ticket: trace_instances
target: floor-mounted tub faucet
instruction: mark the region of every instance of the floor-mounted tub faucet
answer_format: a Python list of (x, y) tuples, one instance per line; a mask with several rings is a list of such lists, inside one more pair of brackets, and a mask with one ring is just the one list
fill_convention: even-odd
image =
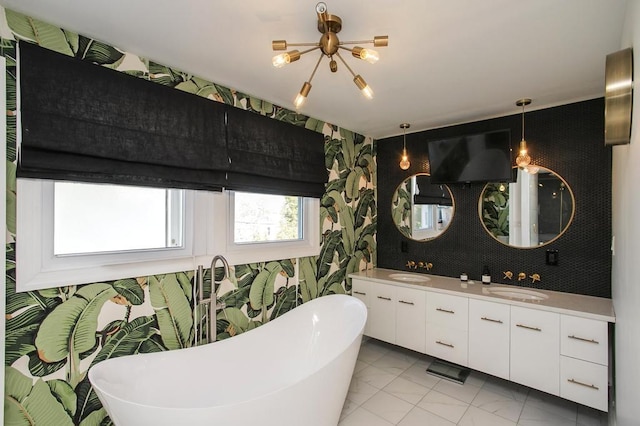
[[(219, 300), (218, 293), (220, 287), (220, 283), (230, 276), (230, 267), (228, 262), (224, 256), (220, 255), (217, 255), (213, 257), (211, 264), (211, 291), (209, 315), (211, 316), (211, 320), (209, 322), (210, 329), (209, 333), (210, 341), (212, 342), (216, 341), (217, 335), (216, 323), (217, 311), (219, 309), (223, 309), (226, 307), (224, 303)], [(216, 281), (215, 276), (215, 266), (218, 261), (223, 262), (223, 276), (220, 281)], [(218, 286), (216, 289), (216, 283)]]

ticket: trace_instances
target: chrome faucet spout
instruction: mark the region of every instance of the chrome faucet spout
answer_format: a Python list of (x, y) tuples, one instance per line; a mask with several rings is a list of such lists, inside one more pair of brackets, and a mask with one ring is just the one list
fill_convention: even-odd
[[(211, 264), (211, 291), (209, 315), (211, 316), (209, 337), (210, 335), (210, 341), (217, 341), (216, 313), (218, 309), (223, 309), (226, 307), (225, 303), (221, 302), (218, 296), (218, 293), (220, 289), (220, 284), (216, 289), (216, 284), (219, 284), (226, 279), (230, 276), (230, 267), (228, 262), (224, 256), (220, 255), (217, 255), (213, 257)], [(216, 281), (215, 276), (215, 266), (218, 261), (221, 261), (223, 265), (223, 276), (220, 281)]]

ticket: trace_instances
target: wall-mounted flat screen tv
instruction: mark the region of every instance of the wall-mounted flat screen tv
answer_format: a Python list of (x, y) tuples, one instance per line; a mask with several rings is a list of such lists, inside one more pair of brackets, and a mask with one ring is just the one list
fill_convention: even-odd
[(506, 129), (478, 134), (467, 135), (439, 140), (427, 141), (428, 153), (432, 183), (459, 183), (482, 182), (512, 182), (511, 139), (510, 130)]

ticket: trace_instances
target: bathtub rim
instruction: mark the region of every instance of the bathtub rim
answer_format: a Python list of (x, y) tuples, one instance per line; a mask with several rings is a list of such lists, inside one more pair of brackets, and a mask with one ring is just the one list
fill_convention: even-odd
[[(87, 376), (92, 387), (97, 396), (101, 394), (105, 395), (121, 403), (133, 405), (147, 409), (161, 409), (185, 411), (200, 410), (209, 410), (219, 408), (229, 408), (259, 400), (284, 391), (300, 383), (307, 378), (316, 374), (324, 368), (335, 361), (343, 354), (349, 350), (356, 342), (361, 342), (367, 318), (368, 311), (365, 304), (359, 299), (346, 294), (331, 294), (333, 295), (322, 296), (305, 303), (291, 310), (279, 317), (257, 328), (249, 331), (256, 331), (265, 327), (292, 312), (296, 309), (313, 303), (322, 300), (322, 303), (333, 303), (326, 300), (326, 298), (339, 298), (345, 301), (341, 303), (352, 303), (360, 309), (364, 315), (359, 330), (340, 352), (329, 358), (320, 366), (311, 371), (306, 376), (301, 376), (294, 381), (283, 386), (275, 388), (271, 391), (250, 398), (221, 405), (197, 406), (178, 406), (156, 405), (128, 400), (106, 391), (102, 388), (94, 383), (93, 376), (95, 375), (94, 368), (98, 365), (113, 360), (117, 360), (132, 356), (144, 355), (163, 354), (168, 352), (172, 352), (188, 350), (207, 349), (208, 346), (220, 342), (214, 342), (204, 345), (193, 347), (154, 353), (125, 355), (121, 357), (107, 359), (96, 364), (89, 369)], [(249, 334), (246, 332), (234, 337), (237, 339)], [(106, 405), (101, 399), (101, 404)]]

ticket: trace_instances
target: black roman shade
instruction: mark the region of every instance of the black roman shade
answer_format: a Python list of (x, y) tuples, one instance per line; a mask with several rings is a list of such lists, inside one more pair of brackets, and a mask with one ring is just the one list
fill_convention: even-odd
[(426, 205), (452, 206), (453, 204), (450, 194), (444, 184), (432, 184), (430, 181), (430, 176), (424, 175), (417, 175), (416, 180), (417, 192), (414, 196), (414, 204), (419, 205), (421, 204)]
[(325, 165), (324, 142), (323, 134), (295, 125), (266, 117), (242, 109), (232, 108), (228, 111), (227, 133), (230, 162), (227, 184), (228, 189), (252, 192), (314, 197), (319, 198), (324, 194), (328, 176)]
[(120, 72), (53, 52), (29, 43), (20, 42), (20, 81), (22, 140), (17, 176), (23, 177), (164, 187), (220, 190), (225, 184), (225, 174), (229, 166), (225, 135), (225, 117), (226, 105)]

